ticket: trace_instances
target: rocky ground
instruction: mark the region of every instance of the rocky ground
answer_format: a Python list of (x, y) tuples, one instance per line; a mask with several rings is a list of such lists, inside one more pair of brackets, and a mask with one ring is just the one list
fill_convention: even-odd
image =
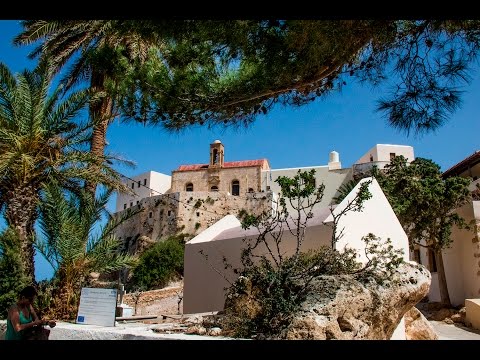
[[(123, 302), (135, 308), (135, 315), (132, 320), (124, 321), (119, 321), (119, 327), (141, 325), (148, 326), (150, 334), (174, 336), (181, 336), (190, 334), (216, 337), (223, 336), (218, 321), (218, 316), (214, 313), (210, 313), (190, 315), (182, 315), (183, 281), (169, 284), (166, 288), (138, 293), (132, 293), (124, 295)], [(458, 339), (467, 339), (480, 337), (480, 331), (470, 328), (465, 320), (465, 308), (445, 308), (436, 303), (419, 302), (416, 307), (428, 322), (421, 319), (419, 313), (413, 313), (406, 323), (408, 329), (410, 322), (415, 324), (410, 335), (417, 338)], [(431, 335), (429, 331), (434, 328), (440, 336)], [(0, 323), (0, 333), (5, 330), (5, 323)], [(149, 315), (156, 318), (143, 319), (139, 317)], [(411, 338), (407, 332), (407, 338)], [(429, 322), (433, 327), (429, 327)]]
[[(135, 302), (136, 300), (136, 315), (156, 315), (158, 318), (141, 320), (142, 323), (149, 324), (157, 324), (158, 326), (152, 329), (152, 332), (170, 334), (179, 333), (216, 336), (221, 335), (221, 330), (216, 323), (215, 314), (201, 314), (194, 316), (181, 315), (183, 308), (182, 309), (183, 281), (171, 283), (167, 288), (143, 292), (140, 294), (127, 294), (124, 298), (124, 302), (135, 308)], [(465, 322), (465, 308), (445, 308), (437, 303), (420, 302), (415, 306), (420, 312), (430, 323), (436, 331), (451, 328), (450, 332), (454, 334), (452, 339), (457, 339), (468, 338), (468, 336), (476, 336), (480, 331), (473, 329)], [(424, 336), (428, 333), (427, 324), (416, 323), (418, 333), (412, 333), (412, 336)], [(445, 339), (443, 334), (438, 334), (441, 336), (433, 338)], [(419, 335), (421, 331), (424, 335)]]
[(434, 321), (442, 321), (447, 324), (458, 324), (467, 327), (471, 324), (466, 323), (466, 314), (465, 307), (446, 308), (439, 303), (433, 302), (421, 302), (416, 305), (416, 308), (420, 310), (427, 320)]

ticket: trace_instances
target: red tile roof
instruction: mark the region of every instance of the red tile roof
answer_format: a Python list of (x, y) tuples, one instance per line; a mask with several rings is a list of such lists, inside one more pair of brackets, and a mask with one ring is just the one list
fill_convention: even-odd
[[(224, 162), (224, 164), (223, 168), (249, 167), (263, 166), (265, 162), (269, 163), (267, 159), (259, 159), (257, 160), (246, 160), (242, 161)], [(206, 169), (208, 168), (208, 164), (192, 164), (190, 165), (180, 165), (176, 171), (188, 171)]]
[(467, 169), (469, 165), (472, 166), (479, 162), (480, 158), (480, 151), (477, 150), (471, 155), (466, 158), (445, 171), (442, 175), (444, 179), (445, 178), (452, 176), (458, 175), (463, 172)]

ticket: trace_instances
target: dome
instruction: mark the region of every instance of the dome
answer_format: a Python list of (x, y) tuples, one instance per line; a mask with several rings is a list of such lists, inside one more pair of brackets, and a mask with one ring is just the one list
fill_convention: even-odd
[(221, 143), (221, 141), (220, 140), (216, 140), (212, 143), (217, 144)]

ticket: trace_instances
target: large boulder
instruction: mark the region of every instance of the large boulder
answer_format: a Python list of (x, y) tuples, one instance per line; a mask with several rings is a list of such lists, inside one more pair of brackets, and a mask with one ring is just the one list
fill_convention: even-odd
[[(426, 296), (430, 288), (431, 276), (429, 272), (424, 266), (414, 263), (403, 263), (397, 270), (394, 277), (380, 284), (372, 280), (360, 282), (351, 275), (321, 276), (312, 281), (312, 289), (300, 309), (295, 315), (291, 324), (279, 337), (286, 339), (371, 339), (383, 340), (390, 339), (394, 331), (406, 312)], [(243, 309), (243, 316), (255, 315), (258, 310), (254, 301), (246, 296), (239, 296), (227, 300), (226, 307), (227, 314), (233, 309)], [(248, 294), (254, 294), (256, 289), (248, 289)]]
[(397, 270), (395, 278), (381, 285), (373, 281), (368, 283), (362, 283), (349, 276), (331, 276), (318, 279), (315, 284), (315, 289), (304, 303), (302, 309), (297, 315), (286, 335), (286, 339), (370, 339), (385, 340), (390, 339), (394, 331), (404, 315), (429, 292), (431, 276), (428, 270), (421, 265), (410, 263), (403, 263)]
[(413, 307), (405, 314), (405, 320), (406, 340), (438, 340), (438, 336), (430, 322), (429, 322), (417, 308)]

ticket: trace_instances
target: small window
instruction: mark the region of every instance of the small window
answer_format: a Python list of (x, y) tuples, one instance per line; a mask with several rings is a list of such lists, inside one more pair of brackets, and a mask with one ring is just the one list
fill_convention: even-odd
[(140, 188), (141, 184), (141, 183), (139, 180), (137, 183), (137, 187)]
[(133, 202), (130, 202), (130, 207), (134, 206), (133, 205)]
[(249, 193), (253, 193), (254, 191), (254, 189), (253, 188), (249, 188), (248, 191)]
[(373, 162), (373, 157), (370, 153), (370, 162)]
[(168, 214), (167, 212), (168, 216), (171, 216), (172, 211), (170, 210), (168, 210)]
[(125, 203), (123, 207), (123, 209), (126, 209), (127, 208), (127, 204)]
[(146, 186), (147, 184), (147, 179), (144, 179), (143, 185)]
[(149, 218), (152, 218), (153, 214), (152, 212), (149, 212)]
[(136, 205), (140, 204), (139, 203), (139, 201), (136, 201)]
[(212, 186), (211, 189), (211, 191), (218, 192), (218, 187), (216, 186)]
[(396, 153), (390, 153), (390, 161), (391, 161), (396, 157)]
[(200, 212), (196, 212), (196, 216), (199, 217), (200, 216)]
[(232, 180), (232, 195), (237, 196), (240, 194), (240, 185), (238, 180), (234, 180), (233, 182)]
[(188, 192), (192, 192), (193, 190), (193, 184), (191, 183), (187, 183), (186, 186), (186, 191)]
[(135, 184), (133, 183), (132, 182), (131, 188), (134, 189)]

